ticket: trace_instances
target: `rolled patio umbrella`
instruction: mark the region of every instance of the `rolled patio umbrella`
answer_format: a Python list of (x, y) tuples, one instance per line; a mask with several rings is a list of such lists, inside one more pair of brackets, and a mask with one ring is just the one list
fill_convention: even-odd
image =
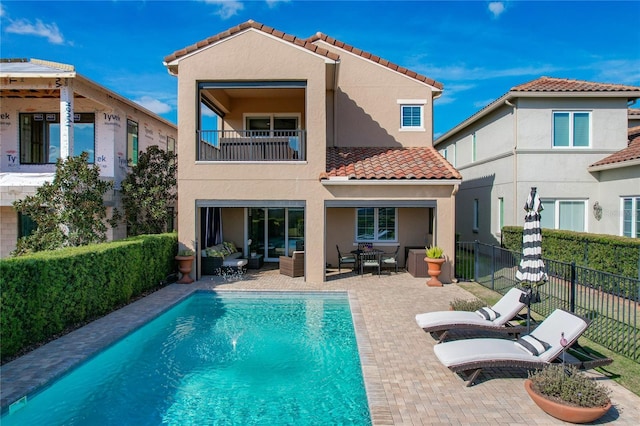
[(532, 298), (538, 297), (537, 288), (534, 294), (534, 288), (545, 283), (548, 279), (544, 263), (541, 256), (542, 250), (542, 236), (540, 224), (540, 212), (544, 209), (537, 192), (536, 186), (532, 188), (524, 207), (526, 212), (523, 233), (523, 255), (520, 264), (516, 273), (516, 279), (522, 287), (527, 289), (527, 330), (530, 331), (530, 307)]

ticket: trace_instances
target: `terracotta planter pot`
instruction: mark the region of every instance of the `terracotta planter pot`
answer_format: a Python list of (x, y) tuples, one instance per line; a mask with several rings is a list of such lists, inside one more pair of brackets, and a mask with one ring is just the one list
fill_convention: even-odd
[(535, 392), (532, 387), (532, 380), (526, 379), (524, 383), (525, 389), (531, 398), (543, 411), (552, 416), (561, 420), (572, 423), (587, 423), (595, 421), (604, 415), (611, 407), (611, 401), (604, 407), (587, 408), (589, 407), (578, 407), (562, 404), (551, 400)]
[(444, 285), (440, 282), (438, 278), (441, 273), (441, 269), (442, 265), (445, 261), (444, 258), (437, 259), (427, 257), (423, 258), (428, 265), (428, 273), (431, 278), (425, 283), (429, 286), (438, 286), (440, 287)]
[(178, 262), (178, 269), (182, 276), (176, 283), (187, 284), (193, 283), (194, 280), (189, 276), (191, 272), (193, 264), (194, 256), (175, 256), (175, 258)]

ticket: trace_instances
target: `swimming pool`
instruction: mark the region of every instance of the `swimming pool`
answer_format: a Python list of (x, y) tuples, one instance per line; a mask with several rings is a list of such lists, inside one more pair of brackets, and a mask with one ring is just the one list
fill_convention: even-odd
[(335, 293), (197, 292), (184, 301), (100, 353), (28, 400), (22, 407), (2, 417), (2, 425), (26, 424), (69, 425), (130, 424), (141, 425), (266, 424), (273, 425), (348, 424), (371, 425), (347, 293)]

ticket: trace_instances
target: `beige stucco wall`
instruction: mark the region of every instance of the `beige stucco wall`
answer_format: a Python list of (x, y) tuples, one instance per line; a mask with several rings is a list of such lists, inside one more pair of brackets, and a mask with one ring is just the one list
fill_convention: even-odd
[[(178, 96), (179, 126), (179, 163), (178, 176), (179, 200), (178, 235), (182, 246), (193, 247), (198, 237), (197, 200), (230, 200), (268, 203), (294, 201), (305, 205), (305, 252), (316, 254), (305, 256), (307, 281), (318, 282), (324, 281), (325, 266), (330, 256), (335, 256), (335, 243), (343, 240), (346, 248), (353, 243), (354, 223), (353, 209), (329, 209), (325, 218), (325, 201), (337, 199), (389, 200), (436, 200), (438, 208), (437, 240), (453, 258), (454, 248), (454, 185), (383, 185), (371, 186), (354, 183), (344, 187), (324, 187), (318, 178), (326, 166), (326, 146), (332, 132), (329, 124), (333, 121), (331, 91), (327, 92), (327, 72), (333, 72), (332, 65), (327, 65), (325, 58), (260, 32), (249, 31), (185, 57), (179, 61)], [(260, 162), (197, 162), (194, 146), (196, 142), (198, 93), (196, 81), (230, 81), (290, 80), (306, 82), (304, 105), (305, 128), (307, 133), (307, 161), (270, 163)], [(376, 145), (376, 140), (389, 141), (388, 137), (380, 136), (387, 133), (411, 145), (431, 145), (430, 90), (417, 81), (412, 82), (405, 76), (398, 76), (378, 66), (361, 71), (348, 66), (340, 72), (339, 85), (343, 80), (353, 85), (345, 91), (362, 106), (372, 109), (375, 119), (386, 120), (393, 114), (392, 120), (381, 122), (391, 130), (380, 132), (381, 127), (363, 114), (358, 117), (341, 110), (336, 119), (348, 126), (339, 125), (341, 139), (358, 138), (345, 145)], [(426, 106), (428, 127), (424, 133), (411, 135), (398, 133), (400, 110), (396, 98), (428, 98)], [(406, 223), (401, 224), (400, 232), (410, 234), (406, 227), (421, 227), (419, 235), (423, 235), (428, 215), (403, 213)], [(236, 122), (243, 112), (274, 112), (259, 110), (263, 104), (249, 98), (244, 105), (250, 111), (230, 112), (228, 117)], [(225, 240), (232, 237), (237, 245), (244, 245), (246, 235), (239, 236), (237, 223), (231, 233), (227, 232), (228, 221), (223, 218)], [(364, 77), (370, 79), (369, 86), (383, 86), (367, 94), (367, 85), (358, 81)], [(383, 96), (388, 103), (380, 114), (375, 107)], [(244, 220), (244, 213), (232, 212), (234, 220)], [(293, 107), (277, 106), (289, 112), (299, 106), (294, 99)], [(451, 280), (450, 270), (443, 273), (442, 279)], [(352, 237), (336, 236), (337, 229)], [(227, 103), (235, 108), (238, 104), (232, 99)], [(359, 74), (355, 79), (348, 73)]]
[[(432, 124), (433, 101), (432, 87), (405, 75), (319, 40), (316, 44), (340, 55), (340, 62), (338, 66), (338, 89), (335, 94), (337, 100), (335, 104), (329, 103), (330, 112), (337, 115), (337, 140), (328, 140), (338, 146), (383, 146), (387, 147), (400, 146), (432, 146), (433, 129)], [(426, 100), (424, 107), (424, 131), (401, 131), (399, 100), (418, 100)]]

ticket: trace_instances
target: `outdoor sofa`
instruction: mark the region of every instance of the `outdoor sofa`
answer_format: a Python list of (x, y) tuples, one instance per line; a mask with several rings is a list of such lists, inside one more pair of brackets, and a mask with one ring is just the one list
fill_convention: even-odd
[(201, 271), (202, 275), (220, 275), (224, 273), (245, 272), (248, 262), (247, 258), (243, 258), (243, 254), (241, 249), (236, 247), (233, 242), (224, 242), (201, 251), (202, 266)]

